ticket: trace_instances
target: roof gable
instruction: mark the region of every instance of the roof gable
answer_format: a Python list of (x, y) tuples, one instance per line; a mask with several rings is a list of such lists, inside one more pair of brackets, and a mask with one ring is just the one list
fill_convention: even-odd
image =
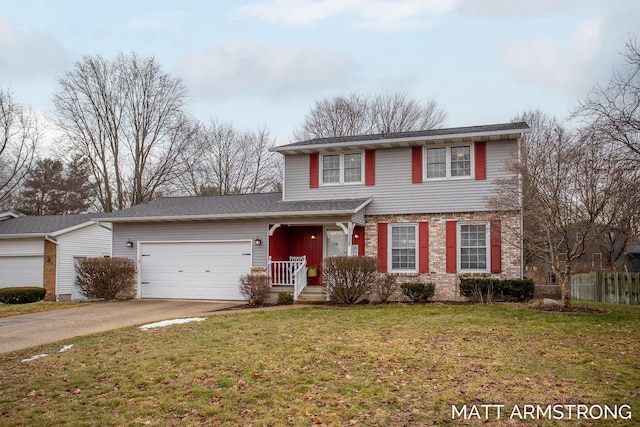
[(0, 221), (0, 238), (19, 237), (35, 237), (49, 235), (58, 235), (92, 223), (92, 214), (84, 214), (80, 215), (58, 215), (36, 216), (18, 216)]

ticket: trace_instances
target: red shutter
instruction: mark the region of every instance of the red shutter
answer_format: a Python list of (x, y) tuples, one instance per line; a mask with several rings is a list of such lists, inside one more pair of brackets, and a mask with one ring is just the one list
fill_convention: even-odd
[(475, 180), (486, 180), (486, 142), (484, 141), (474, 142)]
[(490, 254), (491, 258), (490, 262), (491, 266), (491, 273), (502, 273), (501, 256), (502, 258), (501, 245), (502, 241), (501, 234), (501, 225), (500, 220), (494, 220), (490, 222)]
[(420, 222), (419, 225), (419, 273), (429, 273), (429, 226), (428, 222)]
[(388, 260), (388, 223), (378, 223), (378, 254), (379, 272), (387, 272), (388, 270), (387, 260)]
[(420, 183), (423, 181), (422, 174), (422, 154), (423, 150), (421, 146), (417, 147), (412, 147), (411, 155), (412, 165), (412, 183)]
[(446, 221), (446, 240), (445, 244), (446, 248), (446, 273), (457, 273), (457, 221), (453, 220), (451, 221)]
[(365, 186), (375, 186), (375, 150), (365, 150)]
[(309, 169), (310, 173), (309, 180), (310, 178), (309, 184), (310, 188), (319, 188), (319, 153), (313, 153), (309, 155)]

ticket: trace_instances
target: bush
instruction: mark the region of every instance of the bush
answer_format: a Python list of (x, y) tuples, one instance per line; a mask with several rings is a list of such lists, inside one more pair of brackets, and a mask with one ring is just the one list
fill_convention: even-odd
[(371, 291), (378, 274), (378, 269), (377, 260), (372, 257), (357, 257), (342, 256), (338, 257), (332, 257), (324, 259), (323, 268), (323, 287), (331, 303), (338, 304), (355, 304)]
[(409, 298), (414, 302), (419, 303), (425, 303), (435, 295), (435, 284), (431, 283), (413, 282), (406, 282), (401, 285), (401, 289), (403, 294)]
[(37, 302), (43, 300), (46, 294), (46, 289), (39, 287), (12, 287), (10, 288), (4, 288), (0, 289), (0, 303), (9, 304), (23, 304)]
[(77, 263), (75, 284), (86, 298), (93, 299), (115, 300), (116, 299), (131, 298), (135, 292), (136, 276), (136, 266), (135, 261), (127, 258), (111, 257), (81, 258)]
[(387, 303), (390, 297), (398, 290), (398, 286), (397, 281), (395, 276), (388, 274), (379, 274), (374, 281), (374, 289), (376, 294), (378, 298), (381, 303)]
[(254, 306), (263, 306), (270, 290), (270, 281), (268, 276), (263, 274), (260, 275), (256, 274), (251, 274), (240, 277), (240, 290), (243, 296), (248, 299), (248, 304)]
[(277, 301), (277, 305), (291, 305), (295, 302), (294, 301), (293, 295), (287, 292), (279, 292), (278, 294)]
[(470, 298), (471, 300), (483, 303), (490, 303), (495, 299), (499, 299), (505, 301), (526, 302), (530, 300), (534, 297), (535, 288), (533, 280), (527, 279), (503, 279), (481, 278), (462, 278), (460, 285), (460, 295)]

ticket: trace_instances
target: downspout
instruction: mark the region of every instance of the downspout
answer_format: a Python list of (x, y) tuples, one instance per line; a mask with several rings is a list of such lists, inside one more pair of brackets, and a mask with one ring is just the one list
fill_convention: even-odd
[[(520, 275), (520, 279), (524, 279), (525, 273), (525, 266), (524, 243), (524, 213), (523, 186), (523, 181), (522, 174), (520, 171), (518, 174), (519, 187), (518, 189), (519, 193), (520, 233), (520, 256), (521, 260), (520, 264), (521, 270)], [(522, 155), (523, 133), (518, 140), (518, 163), (522, 162)]]

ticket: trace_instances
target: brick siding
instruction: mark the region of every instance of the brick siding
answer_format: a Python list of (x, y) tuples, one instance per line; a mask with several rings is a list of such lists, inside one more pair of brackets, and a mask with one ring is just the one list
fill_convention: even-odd
[[(365, 255), (378, 258), (378, 222), (385, 222), (391, 224), (429, 222), (429, 273), (397, 274), (399, 284), (405, 281), (418, 280), (436, 284), (435, 300), (449, 300), (458, 301), (466, 299), (459, 295), (459, 279), (466, 276), (472, 277), (521, 278), (521, 252), (519, 244), (520, 217), (518, 212), (473, 212), (466, 213), (424, 214), (398, 215), (384, 215), (366, 216), (365, 237)], [(446, 220), (469, 221), (483, 221), (500, 220), (501, 224), (502, 246), (502, 272), (496, 274), (488, 273), (446, 273)]]
[(57, 255), (57, 245), (49, 240), (44, 240), (44, 262), (43, 281), (43, 285), (46, 291), (45, 301), (56, 301), (56, 277)]

